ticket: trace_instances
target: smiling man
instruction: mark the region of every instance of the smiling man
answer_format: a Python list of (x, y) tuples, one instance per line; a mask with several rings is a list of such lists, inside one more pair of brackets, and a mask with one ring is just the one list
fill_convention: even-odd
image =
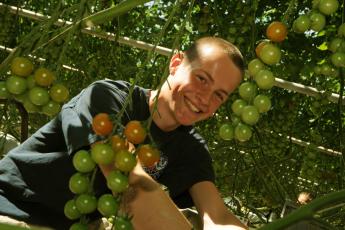
[[(131, 186), (126, 194), (123, 209), (133, 216), (132, 222), (136, 230), (178, 230), (191, 229), (191, 226), (177, 208), (197, 207), (204, 229), (242, 229), (246, 228), (226, 207), (214, 183), (215, 179), (211, 158), (205, 140), (193, 129), (193, 124), (211, 117), (226, 100), (228, 96), (241, 82), (244, 67), (242, 55), (236, 47), (221, 38), (206, 37), (198, 40), (186, 52), (173, 55), (170, 64), (170, 74), (160, 90), (145, 89), (135, 85), (132, 92), (130, 83), (122, 81), (104, 80), (94, 82), (65, 104), (58, 115), (41, 128), (22, 144), (8, 153), (0, 162), (0, 215), (7, 216), (33, 224), (65, 230), (73, 223), (64, 216), (64, 204), (75, 196), (69, 189), (69, 179), (75, 172), (72, 162), (74, 154), (81, 149), (90, 149), (90, 145), (103, 138), (94, 133), (91, 126), (93, 117), (99, 113), (118, 114), (126, 103), (129, 96), (131, 105), (125, 108), (121, 121), (123, 125), (132, 120), (144, 121), (154, 116), (150, 131), (151, 136), (161, 153), (160, 161), (152, 168), (141, 167), (140, 162), (131, 173), (129, 178)], [(113, 166), (101, 166), (101, 170), (96, 171), (93, 189), (95, 196), (99, 197), (103, 194), (111, 192), (107, 186), (105, 178)], [(91, 215), (88, 219), (92, 220), (100, 217)], [(165, 186), (166, 190), (161, 190), (161, 185)]]

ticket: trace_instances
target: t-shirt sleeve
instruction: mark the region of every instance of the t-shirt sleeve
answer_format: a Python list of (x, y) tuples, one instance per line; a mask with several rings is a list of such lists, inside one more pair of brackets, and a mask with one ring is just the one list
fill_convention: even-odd
[(122, 107), (127, 94), (122, 91), (125, 86), (110, 85), (102, 81), (91, 84), (69, 102), (63, 106), (61, 113), (62, 129), (69, 154), (85, 146), (87, 146), (97, 141), (103, 139), (92, 131), (92, 118), (99, 113), (117, 114)]

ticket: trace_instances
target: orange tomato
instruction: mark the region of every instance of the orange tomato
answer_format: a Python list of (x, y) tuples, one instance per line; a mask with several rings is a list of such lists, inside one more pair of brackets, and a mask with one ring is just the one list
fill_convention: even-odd
[(154, 164), (158, 162), (160, 158), (160, 154), (159, 150), (151, 145), (147, 144), (143, 145), (141, 145), (137, 150), (137, 155), (140, 161), (143, 166), (150, 167), (154, 166)]
[(94, 132), (98, 135), (104, 136), (108, 135), (112, 132), (113, 126), (113, 124), (108, 114), (106, 113), (99, 113), (93, 118), (92, 123), (92, 127)]
[(135, 120), (131, 120), (133, 121), (129, 121), (125, 127), (124, 134), (129, 142), (133, 143), (134, 144), (138, 144), (142, 143), (145, 139), (147, 134), (146, 131), (139, 121)]
[(260, 53), (262, 49), (265, 45), (269, 43), (269, 42), (268, 40), (264, 40), (262, 41), (257, 45), (255, 49), (255, 54), (256, 52), (257, 57), (260, 57)]
[(278, 21), (274, 21), (267, 27), (266, 31), (266, 35), (271, 41), (276, 42), (280, 42), (284, 41), (287, 35), (287, 28), (284, 23)]
[(128, 150), (128, 142), (123, 138), (122, 138), (118, 135), (113, 135), (111, 138), (111, 145), (114, 152), (117, 152), (121, 150)]

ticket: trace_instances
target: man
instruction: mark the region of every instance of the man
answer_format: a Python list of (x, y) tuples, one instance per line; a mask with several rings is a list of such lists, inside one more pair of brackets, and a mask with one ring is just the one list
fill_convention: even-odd
[[(136, 229), (191, 229), (190, 225), (176, 207), (185, 208), (194, 205), (198, 211), (205, 229), (245, 229), (244, 225), (228, 211), (214, 184), (214, 176), (210, 157), (205, 142), (196, 132), (192, 125), (213, 115), (221, 104), (225, 102), (228, 96), (241, 82), (244, 67), (242, 57), (237, 48), (222, 39), (208, 37), (197, 40), (193, 46), (184, 53), (179, 53), (173, 56), (170, 63), (170, 75), (160, 90), (149, 90), (136, 86), (130, 95), (131, 87), (129, 83), (118, 81), (98, 81), (89, 86), (65, 105), (59, 115), (29, 138), (26, 142), (8, 154), (0, 163), (0, 214), (23, 220), (29, 223), (63, 229), (70, 224), (61, 214), (65, 202), (74, 197), (68, 189), (68, 180), (75, 171), (70, 160), (78, 149), (88, 149), (90, 145), (101, 138), (92, 132), (91, 123), (93, 116), (102, 112), (116, 114), (122, 109), (127, 97), (131, 96), (131, 105), (126, 108), (121, 120), (124, 125), (130, 120), (147, 120), (152, 114), (153, 122), (150, 128), (151, 135), (161, 152), (160, 162), (152, 169), (145, 169), (138, 164), (129, 176), (131, 187), (125, 196), (126, 204), (124, 208), (133, 216), (132, 223)], [(101, 166), (102, 173), (98, 173), (94, 185), (94, 191), (97, 196), (107, 192), (105, 177), (113, 167)], [(173, 201), (166, 195), (157, 182), (166, 186)]]

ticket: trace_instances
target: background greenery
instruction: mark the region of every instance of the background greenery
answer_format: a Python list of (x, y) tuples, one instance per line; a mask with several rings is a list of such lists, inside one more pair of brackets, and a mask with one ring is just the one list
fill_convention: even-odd
[[(284, 21), (289, 29), (288, 39), (278, 45), (284, 54), (281, 63), (271, 68), (275, 76), (285, 80), (311, 86), (326, 92), (318, 97), (312, 97), (274, 86), (269, 92), (272, 102), (272, 109), (260, 118), (259, 123), (254, 128), (254, 135), (249, 142), (227, 141), (221, 140), (218, 135), (219, 126), (232, 118), (231, 104), (238, 96), (236, 92), (214, 117), (198, 125), (198, 129), (208, 141), (217, 175), (217, 183), (230, 208), (238, 215), (250, 219), (253, 226), (258, 226), (267, 222), (272, 212), (278, 217), (286, 200), (296, 200), (298, 194), (303, 191), (311, 192), (315, 198), (344, 188), (344, 160), (342, 155), (331, 155), (319, 150), (316, 146), (321, 146), (340, 152), (344, 152), (345, 137), (343, 133), (345, 118), (343, 105), (328, 101), (327, 96), (332, 93), (343, 95), (344, 85), (343, 69), (338, 77), (324, 76), (313, 73), (314, 66), (327, 60), (330, 54), (324, 44), (336, 36), (336, 30), (343, 20), (343, 4), (335, 14), (327, 17), (327, 25), (320, 33), (295, 34), (291, 29), (293, 21), (300, 15), (311, 10), (312, 0), (269, 1), (263, 0), (219, 0), (195, 1), (179, 0), (175, 1), (158, 0), (136, 7), (127, 13), (92, 28), (97, 33), (107, 32), (114, 33), (116, 38), (123, 36), (169, 48), (186, 49), (194, 39), (209, 35), (222, 37), (236, 44), (244, 55), (247, 63), (255, 57), (255, 48), (259, 41), (265, 38), (265, 29), (271, 21)], [(62, 1), (14, 0), (1, 0), (1, 3), (19, 7), (45, 15), (51, 15), (51, 19), (42, 22), (11, 13), (4, 7), (0, 7), (0, 46), (11, 48), (20, 47), (18, 55), (30, 56), (36, 67), (41, 66), (47, 67), (55, 73), (58, 81), (64, 83), (69, 87), (71, 97), (95, 80), (107, 78), (122, 79), (132, 82), (136, 81), (144, 87), (157, 87), (164, 76), (168, 57), (83, 33), (77, 26), (63, 36), (55, 37), (64, 31), (64, 27), (55, 26), (54, 22), (58, 19), (75, 22), (91, 14), (118, 4), (119, 0), (68, 0)], [(0, 131), (11, 134), (20, 140), (20, 129), (21, 121), (16, 106), (10, 101), (4, 101), (0, 106)], [(341, 205), (329, 211), (318, 214), (321, 219), (336, 228), (342, 229), (345, 218), (345, 208)], [(29, 114), (29, 133), (34, 132), (51, 118), (39, 113)], [(8, 65), (0, 70), (0, 80), (5, 80), (8, 75)], [(4, 62), (10, 53), (0, 48), (0, 62)], [(311, 143), (307, 146), (294, 143), (292, 137)], [(68, 70), (62, 66), (67, 65), (80, 71)], [(47, 59), (43, 63), (37, 57)], [(254, 212), (258, 217), (252, 218)]]

